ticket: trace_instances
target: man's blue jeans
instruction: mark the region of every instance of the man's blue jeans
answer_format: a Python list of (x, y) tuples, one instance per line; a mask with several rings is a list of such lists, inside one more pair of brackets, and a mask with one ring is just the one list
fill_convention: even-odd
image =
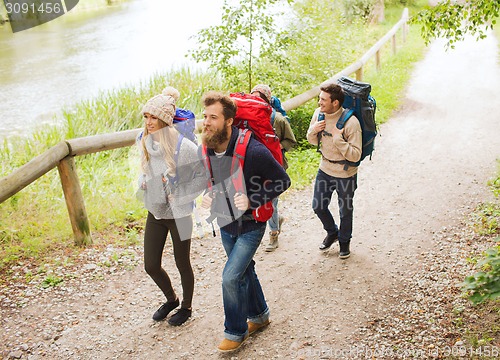
[[(354, 193), (357, 187), (357, 174), (349, 178), (338, 178), (330, 176), (321, 170), (318, 170), (314, 187), (314, 191), (312, 208), (322, 223), (328, 235), (338, 235), (339, 242), (349, 242), (352, 236), (353, 212), (353, 201)], [(329, 209), (329, 205), (334, 191), (337, 191), (340, 217), (340, 229), (336, 224), (332, 215)]]
[(265, 222), (259, 229), (239, 235), (233, 235), (221, 229), (221, 233), (222, 243), (228, 257), (222, 276), (223, 301), (225, 316), (225, 338), (234, 341), (240, 342), (247, 336), (248, 332), (247, 319), (252, 322), (259, 324), (266, 322), (269, 318), (269, 310), (259, 281), (255, 269), (255, 262), (253, 259), (254, 255), (260, 244), (266, 229)]

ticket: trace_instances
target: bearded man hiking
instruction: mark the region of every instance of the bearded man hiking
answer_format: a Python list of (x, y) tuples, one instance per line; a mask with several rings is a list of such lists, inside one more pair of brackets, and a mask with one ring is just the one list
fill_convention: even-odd
[[(237, 106), (231, 97), (219, 92), (209, 92), (203, 96), (204, 116), (202, 138), (202, 156), (210, 178), (210, 190), (203, 196), (202, 207), (211, 209), (212, 217), (217, 219), (220, 230), (222, 242), (227, 257), (222, 276), (222, 285), (225, 322), (224, 338), (217, 348), (221, 353), (237, 350), (249, 335), (269, 324), (270, 312), (255, 270), (255, 262), (253, 258), (260, 244), (266, 229), (266, 221), (256, 221), (256, 210), (277, 197), (290, 186), (290, 179), (283, 168), (266, 147), (252, 136), (247, 145), (243, 168), (234, 168), (233, 156), (237, 141), (241, 139), (241, 130), (232, 125), (236, 114)], [(233, 180), (242, 170), (244, 181), (244, 192), (238, 192), (233, 185)]]

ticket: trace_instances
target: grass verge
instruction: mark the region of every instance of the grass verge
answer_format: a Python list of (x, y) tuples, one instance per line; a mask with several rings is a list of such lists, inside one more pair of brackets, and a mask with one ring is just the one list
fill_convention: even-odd
[[(500, 239), (500, 161), (498, 161), (498, 169), (496, 174), (488, 183), (495, 197), (493, 201), (479, 205), (471, 215), (470, 227), (475, 231), (472, 239), (462, 239), (483, 249), (483, 244), (490, 244), (494, 246), (489, 248), (490, 255), (486, 261), (486, 251), (471, 251), (467, 260), (472, 266), (471, 271), (475, 275), (467, 274), (462, 295), (469, 300), (465, 308), (454, 309), (452, 320), (463, 337), (466, 347), (475, 350), (473, 358), (480, 359), (498, 358), (500, 354), (500, 298), (493, 299), (489, 296), (495, 293), (498, 297), (498, 277), (500, 265), (499, 261)], [(496, 351), (496, 356), (493, 356), (492, 351)], [(470, 289), (474, 289), (473, 293)]]

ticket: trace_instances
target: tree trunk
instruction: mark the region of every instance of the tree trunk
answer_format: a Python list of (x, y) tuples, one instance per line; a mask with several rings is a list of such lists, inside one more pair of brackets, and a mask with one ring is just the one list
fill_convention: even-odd
[(384, 21), (385, 21), (385, 7), (384, 0), (377, 0), (374, 6), (371, 18), (371, 23), (380, 23)]

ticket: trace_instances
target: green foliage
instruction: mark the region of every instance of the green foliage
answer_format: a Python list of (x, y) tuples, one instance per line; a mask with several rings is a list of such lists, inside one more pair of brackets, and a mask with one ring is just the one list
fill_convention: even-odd
[(500, 230), (500, 204), (492, 202), (488, 202), (479, 205), (476, 209), (473, 215), (474, 223), (473, 227), (478, 234), (482, 235), (497, 234)]
[(434, 7), (427, 7), (410, 20), (412, 23), (421, 25), (421, 34), (427, 44), (435, 38), (444, 38), (448, 40), (447, 46), (453, 48), (455, 43), (463, 40), (467, 33), (481, 39), (486, 38), (486, 31), (491, 28), (496, 24), (496, 18), (499, 16), (500, 4), (499, 0), (473, 0), (457, 1), (445, 0), (440, 2)]
[(345, 16), (349, 22), (355, 21), (356, 19), (360, 19), (365, 22), (369, 20), (375, 5), (375, 0), (343, 0), (344, 10)]
[(497, 176), (494, 178), (488, 181), (488, 184), (494, 195), (494, 196), (498, 198), (500, 195), (500, 160), (497, 160)]
[(48, 275), (43, 281), (42, 280), (41, 287), (44, 288), (54, 287), (58, 285), (63, 282), (63, 279), (60, 278), (52, 275)]
[(203, 29), (197, 34), (198, 47), (189, 54), (198, 62), (208, 62), (210, 67), (220, 73), (230, 88), (242, 89), (245, 83), (248, 93), (254, 84), (253, 77), (255, 73), (255, 66), (261, 58), (272, 59), (279, 64), (287, 61), (285, 57), (279, 56), (293, 39), (278, 28), (276, 21), (277, 11), (272, 11), (275, 5), (289, 4), (292, 0), (261, 0), (233, 1), (235, 4), (229, 4), (230, 0), (225, 0), (222, 9), (222, 24)]
[[(298, 142), (305, 139), (312, 115), (314, 111), (317, 106), (317, 102), (314, 100), (312, 100), (307, 103), (296, 109), (292, 110), (287, 113), (291, 119), (290, 123), (293, 131)], [(301, 148), (300, 143), (297, 149)]]
[[(471, 276), (466, 277), (462, 286), (469, 299), (475, 304), (482, 303), (489, 300), (494, 300), (500, 297), (500, 237), (496, 238), (497, 245), (486, 251), (484, 259), (478, 261), (476, 266), (481, 270)], [(474, 227), (477, 232), (481, 234), (498, 234), (500, 228), (499, 224), (500, 214), (500, 205), (496, 202), (492, 203), (481, 204), (473, 215), (474, 220)], [(489, 182), (491, 188), (498, 199), (498, 185), (500, 182), (500, 166), (495, 179)]]
[[(500, 245), (497, 246), (485, 252), (485, 258), (477, 264), (481, 270), (471, 276), (466, 277), (464, 282), (462, 285), (470, 301), (475, 304), (479, 304), (489, 300), (497, 300), (500, 296)], [(499, 237), (496, 241), (500, 241)]]
[(497, 176), (487, 182), (496, 199), (495, 201), (483, 203), (477, 207), (472, 215), (474, 230), (481, 235), (490, 235), (500, 233), (500, 204), (498, 200), (500, 193), (500, 161), (498, 161)]
[(301, 189), (311, 184), (317, 171), (318, 165), (320, 160), (320, 156), (315, 149), (305, 149), (301, 151), (293, 151), (287, 154), (287, 156), (289, 167), (287, 172), (291, 179), (294, 189)]
[(344, 15), (342, 5), (335, 1), (327, 1), (305, 0), (294, 4), (295, 17), (290, 25), (290, 33), (296, 37), (296, 43), (291, 45), (287, 52), (287, 56), (293, 68), (280, 68), (281, 79), (294, 79), (288, 83), (288, 88), (282, 90), (282, 95), (299, 94), (323, 82), (357, 59), (377, 40), (372, 27), (364, 26), (362, 21), (354, 21), (348, 25)]

